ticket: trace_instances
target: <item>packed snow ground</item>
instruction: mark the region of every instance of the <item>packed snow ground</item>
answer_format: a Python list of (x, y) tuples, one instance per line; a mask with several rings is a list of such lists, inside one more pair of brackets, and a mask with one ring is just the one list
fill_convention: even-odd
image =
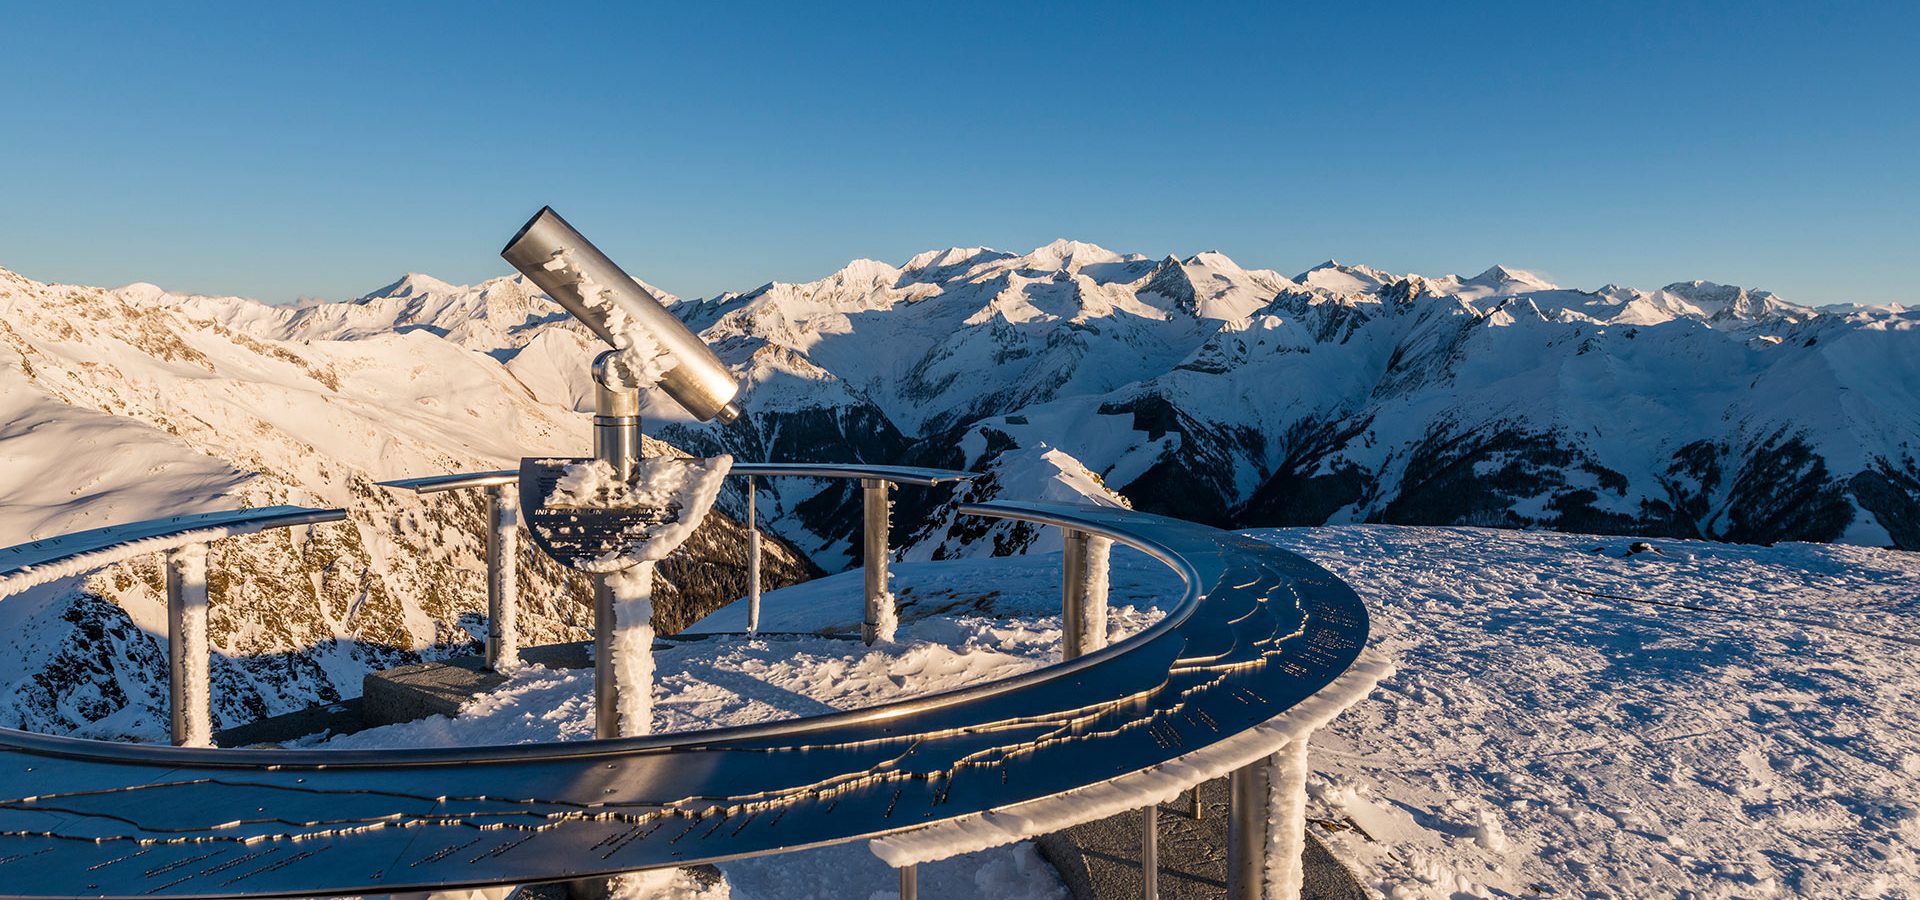
[[(1920, 554), (1832, 545), (1751, 546), (1653, 540), (1654, 551), (1629, 554), (1630, 539), (1478, 529), (1351, 526), (1255, 532), (1324, 564), (1359, 590), (1373, 615), (1373, 643), (1393, 656), (1399, 672), (1312, 740), (1309, 816), (1337, 855), (1384, 897), (1920, 897), (1920, 575)], [(1004, 677), (1058, 658), (1059, 556), (899, 564), (894, 571), (904, 619), (899, 644), (874, 648), (829, 636), (714, 637), (659, 653), (661, 730), (682, 730), (827, 712)], [(589, 738), (592, 732), (589, 673), (530, 668), (455, 720), (433, 719), (318, 742), (340, 748)], [(888, 897), (894, 874), (858, 844), (722, 865), (732, 897)], [(922, 867), (923, 897), (1063, 897), (1057, 878), (1023, 845)], [(763, 629), (855, 635), (860, 617), (858, 572), (766, 594)], [(1152, 601), (1177, 596), (1177, 581), (1157, 564), (1121, 547), (1114, 552), (1113, 635), (1134, 631), (1156, 617)], [(704, 632), (739, 631), (745, 611), (736, 603), (694, 626)]]
[(1920, 554), (1835, 545), (1785, 544), (1772, 547), (1655, 540), (1656, 551), (1629, 555), (1629, 539), (1480, 529), (1353, 527), (1261, 531), (1258, 536), (1311, 557), (1356, 587), (1373, 613), (1373, 640), (1394, 652), (1399, 673), (1314, 739), (1309, 817), (1344, 829), (1326, 835), (1337, 854), (1388, 897), (1920, 897)]

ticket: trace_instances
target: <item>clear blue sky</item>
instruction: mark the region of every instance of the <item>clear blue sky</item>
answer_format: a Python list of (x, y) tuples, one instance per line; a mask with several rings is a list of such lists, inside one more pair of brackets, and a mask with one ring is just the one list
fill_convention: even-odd
[(1154, 255), (1220, 249), (1245, 264), (1294, 272), (1331, 256), (1399, 271), (1473, 273), (1495, 262), (1539, 270), (1575, 287), (1702, 278), (1771, 289), (1799, 302), (1920, 302), (1920, 4), (1647, 3), (1359, 4), (1130, 7), (960, 4), (948, 7), (669, 4), (654, 8), (548, 4), (143, 6), (13, 2), (0, 11), (0, 265), (39, 279), (110, 285), (144, 279), (176, 290), (290, 299), (356, 297), (412, 270), (466, 282), (506, 272), (496, 252), (527, 215), (550, 202), (632, 272), (685, 296), (823, 276), (854, 256), (898, 262), (920, 249), (981, 244), (1023, 251), (1060, 235)]

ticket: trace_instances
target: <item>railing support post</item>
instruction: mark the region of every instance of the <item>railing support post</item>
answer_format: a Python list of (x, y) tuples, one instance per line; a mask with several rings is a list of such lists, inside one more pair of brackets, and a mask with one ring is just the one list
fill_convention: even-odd
[(1111, 540), (1076, 529), (1063, 528), (1062, 616), (1063, 638), (1063, 659), (1072, 659), (1106, 646)]
[(747, 590), (748, 607), (746, 629), (749, 635), (756, 634), (759, 626), (761, 599), (761, 536), (757, 526), (755, 486), (755, 478), (750, 475), (746, 477), (746, 522), (748, 531)]
[(1143, 896), (1148, 900), (1157, 900), (1159, 865), (1157, 815), (1158, 808), (1156, 804), (1145, 807), (1142, 811), (1142, 843), (1141, 864), (1143, 880)]
[(893, 641), (898, 623), (894, 599), (888, 588), (888, 533), (891, 512), (888, 491), (893, 483), (879, 478), (863, 478), (861, 482), (864, 496), (863, 535), (863, 557), (865, 604), (862, 638), (870, 646), (878, 640)]
[(1271, 756), (1235, 770), (1229, 775), (1229, 801), (1227, 847), (1227, 897), (1231, 900), (1265, 900), (1264, 891), (1267, 844), (1267, 817), (1270, 792)]
[(212, 747), (210, 696), (210, 653), (208, 635), (207, 544), (185, 545), (168, 551), (165, 558), (169, 654), (170, 739), (174, 745), (188, 747)]
[(1273, 757), (1275, 769), (1272, 775), (1270, 798), (1273, 832), (1269, 834), (1271, 861), (1268, 895), (1271, 900), (1298, 900), (1303, 889), (1304, 873), (1306, 782), (1308, 770), (1308, 735), (1303, 734), (1291, 741)]
[(519, 505), (517, 484), (488, 486), (489, 526), (486, 549), (488, 613), (485, 654), (486, 669), (493, 671), (517, 668), (519, 664), (519, 645), (517, 615), (518, 588), (516, 567), (519, 519)]
[(1229, 779), (1228, 866), (1228, 897), (1232, 900), (1298, 900), (1303, 886), (1303, 856), (1305, 839), (1305, 788), (1308, 769), (1308, 735), (1301, 735), (1288, 742), (1280, 751), (1231, 773)]
[(917, 865), (909, 865), (898, 868), (899, 876), (899, 894), (900, 900), (917, 900)]

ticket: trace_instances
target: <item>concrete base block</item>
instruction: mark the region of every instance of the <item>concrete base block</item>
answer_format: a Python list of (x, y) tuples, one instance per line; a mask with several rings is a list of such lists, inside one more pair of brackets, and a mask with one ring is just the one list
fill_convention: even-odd
[[(508, 676), (485, 670), (483, 658), (476, 656), (457, 656), (444, 661), (403, 666), (364, 675), (360, 712), (368, 727), (413, 721), (435, 715), (454, 717), (467, 702), (504, 684)], [(580, 642), (525, 648), (519, 653), (523, 663), (556, 668), (591, 668), (590, 644)]]

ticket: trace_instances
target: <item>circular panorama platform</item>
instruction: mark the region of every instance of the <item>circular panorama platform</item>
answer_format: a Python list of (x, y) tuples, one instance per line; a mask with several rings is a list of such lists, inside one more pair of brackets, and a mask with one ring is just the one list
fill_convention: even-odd
[[(1357, 594), (1330, 573), (1290, 552), (1218, 529), (1130, 510), (1008, 501), (963, 506), (963, 514), (1015, 519), (1102, 535), (1147, 553), (1178, 572), (1186, 590), (1161, 621), (1111, 646), (1001, 682), (830, 715), (708, 731), (558, 744), (374, 751), (196, 749), (101, 742), (0, 729), (0, 895), (30, 897), (253, 897), (372, 893), (536, 882), (773, 853), (862, 838), (888, 837), (902, 856), (950, 843), (960, 852), (1109, 815), (1115, 795), (1187, 787), (1275, 750), (1270, 723), (1326, 687), (1353, 664), (1367, 636), (1367, 616)], [(280, 507), (164, 519), (0, 549), (0, 594), (189, 541), (342, 518), (342, 511)]]

